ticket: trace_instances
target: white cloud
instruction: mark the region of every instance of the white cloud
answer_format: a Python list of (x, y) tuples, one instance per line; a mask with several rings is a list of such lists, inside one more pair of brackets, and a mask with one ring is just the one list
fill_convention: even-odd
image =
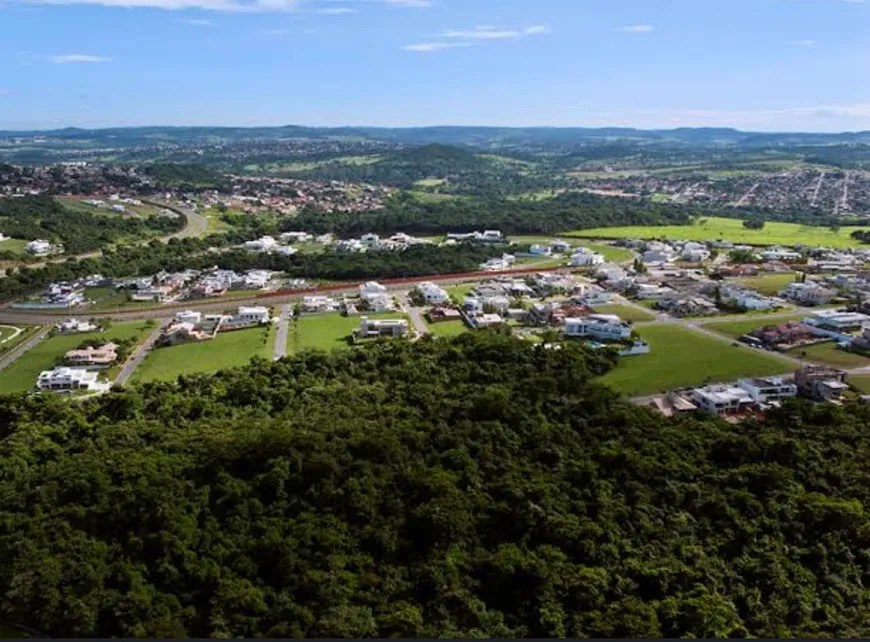
[(71, 63), (96, 63), (111, 62), (110, 58), (100, 56), (81, 54), (67, 54), (65, 55), (56, 55), (51, 57), (51, 62), (60, 64)]
[(317, 10), (317, 13), (328, 15), (342, 15), (356, 13), (356, 9), (348, 7), (332, 7), (330, 8), (325, 8)]
[(195, 26), (211, 26), (213, 25), (212, 21), (205, 19), (194, 19), (182, 19), (178, 22), (182, 23)]
[(489, 40), (512, 39), (521, 38), (526, 36), (539, 35), (550, 33), (550, 29), (542, 25), (536, 25), (520, 29), (504, 29), (491, 26), (479, 26), (472, 30), (447, 30), (440, 33), (439, 37), (444, 38), (466, 40)]
[(275, 29), (268, 29), (260, 30), (259, 34), (260, 33), (264, 35), (275, 36), (284, 36), (289, 34), (289, 30), (285, 29), (277, 28)]
[(28, 0), (34, 4), (55, 5), (97, 5), (109, 7), (132, 8), (149, 8), (167, 10), (197, 9), (210, 11), (229, 12), (274, 12), (291, 10), (294, 5), (294, 0)]
[(802, 40), (786, 41), (786, 44), (798, 46), (808, 47), (816, 45), (816, 40), (806, 39)]
[(417, 8), (427, 8), (433, 6), (433, 0), (382, 0), (383, 3), (390, 6)]
[(656, 29), (654, 26), (646, 24), (636, 24), (632, 25), (627, 25), (619, 28), (618, 31), (626, 33), (647, 33), (652, 32)]
[(468, 43), (446, 42), (433, 42), (429, 43), (423, 43), (407, 45), (403, 47), (403, 50), (414, 52), (435, 52), (447, 49), (467, 47), (471, 45)]

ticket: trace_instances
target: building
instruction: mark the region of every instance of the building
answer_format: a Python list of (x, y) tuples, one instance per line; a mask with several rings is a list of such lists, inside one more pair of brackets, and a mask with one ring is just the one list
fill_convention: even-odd
[(378, 244), (380, 240), (379, 235), (373, 233), (369, 233), (363, 235), (360, 239), (360, 243), (364, 246), (370, 247)]
[(51, 252), (51, 245), (48, 241), (42, 240), (35, 240), (26, 244), (25, 249), (28, 253), (35, 255), (44, 255)]
[(202, 313), (198, 311), (189, 311), (180, 312), (175, 315), (176, 320), (181, 323), (190, 323), (196, 325), (200, 324), (202, 321)]
[(672, 255), (668, 252), (661, 250), (649, 250), (644, 252), (641, 258), (642, 262), (646, 264), (660, 264), (669, 262), (672, 258)]
[(767, 261), (793, 261), (800, 260), (802, 257), (801, 253), (776, 247), (765, 250), (760, 253), (761, 258)]
[(536, 256), (551, 256), (553, 253), (552, 247), (545, 245), (535, 244), (530, 246), (529, 254)]
[(675, 290), (669, 287), (666, 287), (649, 284), (641, 284), (637, 286), (636, 297), (641, 300), (652, 300), (675, 294)]
[(306, 232), (292, 231), (283, 233), (279, 237), (282, 242), (289, 243), (304, 243), (312, 241), (312, 235)]
[(796, 397), (798, 391), (798, 387), (794, 382), (782, 377), (762, 377), (764, 378), (745, 379), (738, 381), (737, 386), (746, 391), (755, 403), (762, 405), (778, 402), (788, 398)]
[(789, 284), (787, 288), (781, 292), (781, 296), (788, 298), (799, 303), (810, 305), (821, 305), (826, 304), (836, 296), (836, 292), (822, 287), (810, 282), (804, 283), (795, 282)]
[(578, 248), (571, 256), (569, 264), (572, 267), (594, 267), (605, 263), (604, 257), (600, 254), (592, 251), (587, 248)]
[(93, 347), (88, 347), (84, 349), (68, 351), (65, 355), (65, 361), (70, 364), (77, 365), (103, 366), (114, 363), (118, 358), (117, 351), (118, 347), (115, 343), (109, 342), (97, 348)]
[(838, 332), (847, 331), (862, 328), (864, 324), (870, 322), (870, 317), (864, 314), (853, 312), (847, 312), (835, 310), (824, 310), (814, 313), (809, 317), (804, 320), (806, 324), (827, 330), (832, 330)]
[(100, 390), (106, 388), (98, 383), (98, 373), (84, 369), (65, 367), (58, 367), (51, 370), (41, 372), (37, 380), (36, 386), (38, 390), (44, 391)]
[(801, 395), (817, 401), (838, 401), (842, 395), (849, 387), (845, 382), (846, 376), (845, 372), (826, 366), (809, 365), (796, 372), (794, 376), (798, 391)]
[(468, 317), (468, 320), (472, 327), (476, 329), (498, 325), (504, 323), (504, 318), (497, 314), (491, 314), (483, 313), (481, 314), (476, 314)]
[(97, 330), (98, 326), (92, 323), (71, 318), (67, 320), (60, 322), (55, 325), (57, 332), (61, 334), (68, 334), (90, 332)]
[(457, 320), (462, 320), (462, 314), (457, 310), (453, 308), (439, 307), (434, 307), (427, 312), (427, 320), (431, 323), (436, 323)]
[(256, 306), (250, 307), (240, 306), (237, 313), (232, 316), (231, 324), (236, 325), (244, 325), (265, 324), (271, 321), (269, 308), (261, 306)]
[(450, 298), (447, 292), (442, 288), (430, 282), (420, 283), (417, 289), (427, 304), (432, 305), (441, 305), (448, 302)]
[(751, 395), (741, 387), (730, 385), (713, 385), (693, 390), (692, 395), (694, 403), (700, 410), (709, 414), (720, 416), (727, 414), (737, 414), (747, 410), (756, 404)]
[(594, 314), (587, 317), (571, 318), (565, 318), (565, 336), (573, 338), (590, 338), (608, 341), (622, 341), (630, 338), (633, 331), (631, 326), (616, 315)]
[(364, 299), (367, 295), (376, 294), (381, 294), (387, 292), (387, 288), (377, 282), (371, 281), (359, 286), (360, 296)]
[(299, 251), (295, 248), (290, 246), (277, 246), (272, 250), (277, 254), (285, 256), (290, 256), (295, 254)]
[(213, 338), (213, 333), (198, 328), (194, 323), (186, 322), (175, 322), (166, 329), (161, 339), (162, 344), (172, 345), (194, 341), (201, 341)]
[(265, 236), (256, 240), (247, 242), (243, 245), (247, 250), (262, 252), (267, 252), (272, 250), (277, 246), (277, 242), (272, 236)]
[(304, 312), (330, 312), (338, 309), (338, 303), (331, 298), (323, 295), (312, 295), (303, 297), (301, 307)]
[(360, 319), (360, 327), (357, 335), (363, 338), (369, 338), (389, 336), (397, 337), (404, 336), (408, 331), (408, 321), (403, 319), (370, 319), (363, 315)]

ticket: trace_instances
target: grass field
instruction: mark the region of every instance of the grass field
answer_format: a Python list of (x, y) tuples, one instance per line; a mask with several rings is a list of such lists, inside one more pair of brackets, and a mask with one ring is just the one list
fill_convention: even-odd
[(870, 366), (870, 360), (866, 357), (839, 349), (834, 341), (809, 346), (796, 348), (788, 352), (791, 357), (804, 359), (811, 362), (843, 369), (852, 369)]
[(637, 226), (589, 229), (568, 233), (568, 235), (583, 238), (633, 238), (650, 239), (654, 238), (677, 239), (699, 241), (722, 240), (755, 245), (788, 245), (801, 244), (831, 247), (858, 247), (862, 244), (850, 237), (851, 232), (861, 229), (866, 231), (867, 228), (844, 228), (836, 232), (824, 227), (812, 227), (788, 223), (768, 222), (762, 230), (753, 230), (745, 229), (740, 220), (715, 217), (700, 219), (696, 224), (681, 226)]
[(704, 324), (704, 328), (726, 336), (736, 338), (760, 328), (769, 325), (776, 325), (783, 324), (789, 321), (800, 320), (806, 318), (806, 314), (792, 315), (784, 314), (786, 315), (769, 318), (751, 318), (746, 320), (723, 322), (713, 322)]
[(735, 279), (736, 283), (755, 290), (763, 294), (773, 296), (778, 295), (779, 292), (785, 289), (788, 285), (796, 280), (796, 273), (784, 273), (782, 274), (765, 274), (753, 277)]
[(27, 245), (28, 241), (24, 239), (12, 238), (8, 238), (0, 242), (0, 252), (11, 252), (17, 255), (25, 255), (25, 246)]
[(651, 354), (623, 358), (616, 368), (601, 378), (600, 382), (630, 396), (646, 395), (679, 387), (702, 385), (708, 383), (733, 381), (742, 377), (781, 374), (794, 370), (794, 364), (769, 354), (743, 347), (736, 347), (679, 327), (669, 326), (652, 326), (638, 329), (638, 333), (650, 344)]
[(28, 351), (6, 369), (0, 372), (0, 392), (7, 393), (26, 391), (32, 389), (40, 372), (54, 367), (57, 359), (70, 350), (74, 349), (87, 339), (100, 338), (110, 342), (131, 338), (141, 341), (153, 329), (146, 325), (145, 321), (115, 322), (107, 332), (52, 336), (47, 338)]
[(640, 310), (632, 306), (616, 304), (611, 305), (604, 305), (595, 307), (595, 312), (601, 314), (614, 314), (626, 321), (637, 322), (653, 321), (657, 318), (654, 314)]
[(132, 381), (136, 383), (175, 380), (179, 375), (213, 372), (223, 369), (245, 365), (255, 356), (271, 359), (273, 354), (275, 328), (268, 326), (221, 333), (213, 340), (154, 349), (148, 355), (133, 375)]
[(582, 240), (577, 238), (561, 237), (540, 236), (518, 235), (509, 237), (510, 242), (521, 245), (530, 244), (550, 244), (557, 240), (562, 240), (574, 246), (579, 246), (586, 247), (601, 254), (607, 262), (621, 262), (633, 260), (634, 255), (631, 250), (600, 243), (595, 243)]
[(454, 302), (461, 304), (466, 296), (468, 296), (476, 287), (477, 283), (465, 283), (452, 286), (448, 286), (444, 288)]
[(0, 344), (11, 338), (16, 333), (16, 328), (9, 326), (0, 326)]
[(407, 192), (417, 200), (423, 203), (431, 203), (464, 198), (460, 195), (447, 193), (434, 193), (414, 190)]
[(866, 394), (870, 394), (870, 375), (851, 375), (847, 377), (847, 383), (855, 388), (862, 393)]
[(421, 188), (436, 187), (440, 186), (446, 183), (446, 180), (441, 178), (428, 178), (415, 181), (414, 185)]
[[(308, 349), (329, 350), (351, 348), (349, 339), (354, 329), (360, 328), (360, 316), (343, 317), (339, 312), (328, 314), (305, 315), (291, 322), (288, 334), (288, 354)], [(372, 319), (408, 319), (410, 328), (414, 329), (406, 314), (400, 312), (386, 312), (365, 314)]]
[(438, 337), (449, 337), (456, 336), (469, 330), (466, 325), (462, 320), (456, 320), (454, 321), (450, 321), (435, 323), (429, 323), (428, 327), (432, 335)]

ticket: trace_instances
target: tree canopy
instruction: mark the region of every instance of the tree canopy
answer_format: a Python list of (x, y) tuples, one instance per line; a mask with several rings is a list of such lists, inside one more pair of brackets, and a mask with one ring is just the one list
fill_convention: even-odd
[(309, 351), (274, 363), (260, 360), (245, 368), (122, 390), (75, 404), (47, 397), (0, 397), (0, 616), (55, 636), (276, 637), (448, 636), (693, 637), (860, 637), (868, 633), (870, 546), (867, 409), (790, 404), (764, 421), (735, 425), (698, 418), (670, 420), (624, 402), (592, 380), (612, 366), (615, 356), (569, 344), (551, 350), (494, 331), (449, 339), (391, 342), (330, 354)]

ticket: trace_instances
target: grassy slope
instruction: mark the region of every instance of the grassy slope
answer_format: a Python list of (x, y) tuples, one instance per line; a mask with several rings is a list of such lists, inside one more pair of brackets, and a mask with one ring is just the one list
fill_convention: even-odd
[(272, 355), (271, 347), (274, 343), (274, 328), (252, 328), (230, 332), (220, 333), (214, 340), (154, 349), (146, 358), (133, 375), (133, 382), (146, 382), (158, 380), (173, 380), (182, 375), (217, 371), (223, 369), (247, 364), (251, 358), (257, 356), (271, 359)]
[(637, 226), (587, 229), (569, 233), (569, 235), (586, 238), (661, 238), (705, 241), (721, 239), (739, 243), (759, 245), (792, 245), (797, 243), (835, 247), (860, 247), (862, 244), (850, 238), (850, 233), (862, 228), (844, 228), (835, 233), (827, 228), (806, 226), (788, 223), (768, 222), (762, 230), (750, 230), (743, 228), (741, 220), (713, 217), (708, 217), (703, 225), (669, 226)]
[(807, 315), (803, 314), (797, 315), (789, 315), (772, 318), (757, 318), (737, 321), (705, 323), (704, 327), (709, 330), (728, 336), (736, 338), (755, 330), (768, 325), (776, 325), (783, 324), (789, 321), (805, 319)]
[(26, 353), (6, 369), (0, 372), (0, 392), (7, 393), (24, 391), (32, 389), (40, 372), (53, 368), (58, 357), (75, 348), (87, 339), (98, 337), (107, 341), (135, 338), (140, 341), (151, 329), (146, 326), (144, 321), (115, 322), (108, 331), (101, 333), (88, 333), (48, 337)]
[(749, 376), (760, 376), (786, 373), (795, 369), (792, 363), (766, 353), (733, 346), (679, 327), (667, 326), (654, 326), (639, 329), (639, 333), (651, 346), (651, 354), (623, 358), (616, 368), (601, 378), (601, 382), (631, 396), (646, 395), (678, 387), (702, 385), (706, 382), (726, 382)]
[(803, 358), (808, 361), (812, 362), (844, 369), (851, 369), (863, 367), (870, 365), (870, 360), (866, 357), (839, 349), (835, 342), (831, 341), (806, 347), (800, 347), (789, 351), (790, 356), (797, 358)]
[(456, 336), (465, 332), (469, 330), (468, 329), (464, 322), (459, 320), (436, 323), (429, 323), (428, 325), (431, 335), (438, 337), (449, 337)]
[[(348, 348), (352, 346), (348, 340), (353, 330), (360, 327), (360, 316), (345, 317), (336, 313), (303, 316), (297, 320), (292, 320), (288, 334), (288, 353), (309, 349), (331, 350)], [(388, 312), (376, 314), (372, 313), (365, 315), (373, 319), (408, 319), (403, 312)]]
[(763, 294), (770, 295), (776, 295), (787, 287), (791, 283), (795, 281), (796, 277), (795, 273), (784, 273), (782, 274), (767, 274), (751, 277), (736, 279), (736, 282), (744, 286), (755, 290)]

